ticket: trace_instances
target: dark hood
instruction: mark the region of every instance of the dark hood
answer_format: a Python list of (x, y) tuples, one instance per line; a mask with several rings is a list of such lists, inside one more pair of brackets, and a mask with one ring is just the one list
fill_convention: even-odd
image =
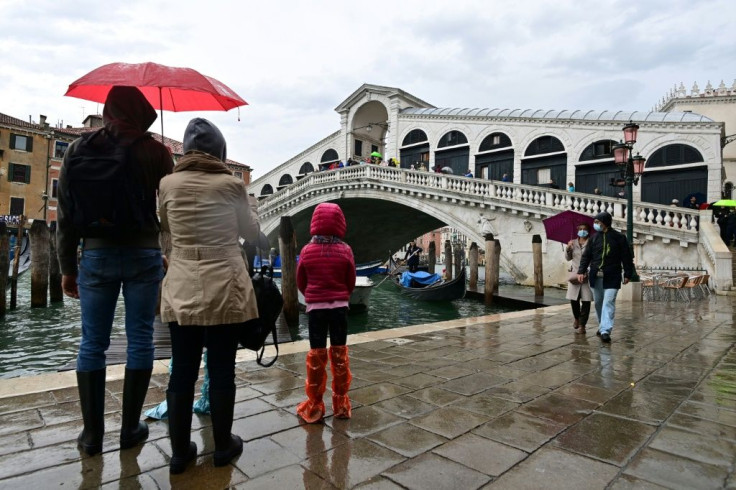
[(225, 138), (217, 127), (209, 121), (203, 118), (194, 118), (189, 123), (185, 131), (183, 141), (183, 150), (185, 154), (190, 151), (195, 150), (205, 153), (220, 159), (224, 162), (226, 159), (226, 145)]
[(157, 117), (156, 111), (137, 88), (124, 86), (114, 86), (108, 94), (103, 111), (103, 120), (105, 128), (118, 139), (134, 139), (145, 133)]

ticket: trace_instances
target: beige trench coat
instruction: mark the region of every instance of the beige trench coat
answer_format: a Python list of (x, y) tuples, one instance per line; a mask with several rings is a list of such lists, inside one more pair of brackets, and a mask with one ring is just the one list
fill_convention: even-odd
[[(580, 301), (593, 301), (593, 295), (587, 277), (583, 284), (578, 285), (574, 285), (568, 282), (568, 288), (566, 298), (570, 300), (577, 300), (580, 294)], [(565, 256), (566, 260), (571, 261), (571, 267), (567, 270), (577, 272), (583, 252), (590, 240), (586, 241), (585, 246), (581, 247), (577, 238), (573, 240), (572, 250), (567, 246), (565, 250)]]
[(163, 322), (175, 321), (182, 325), (214, 325), (240, 323), (258, 316), (253, 286), (249, 277), (239, 243), (239, 237), (252, 241), (258, 232), (257, 217), (249, 202), (245, 187), (242, 181), (229, 174), (188, 170), (173, 173), (160, 181), (159, 208), (162, 229), (170, 232), (172, 247), (168, 269), (163, 281), (161, 303), (161, 318)]

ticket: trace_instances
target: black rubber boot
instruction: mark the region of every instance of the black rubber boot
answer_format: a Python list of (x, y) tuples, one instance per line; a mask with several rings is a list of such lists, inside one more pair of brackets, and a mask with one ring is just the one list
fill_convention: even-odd
[(104, 412), (106, 368), (98, 370), (81, 372), (77, 371), (77, 381), (84, 427), (77, 440), (79, 448), (87, 454), (92, 456), (101, 452), (104, 433)]
[(131, 448), (141, 443), (147, 439), (149, 432), (147, 424), (140, 420), (141, 411), (147, 392), (150, 380), (152, 370), (138, 370), (126, 369), (124, 381), (123, 396), (122, 424), (120, 435), (120, 445), (121, 449), (126, 449)]
[(172, 457), (170, 461), (170, 474), (178, 474), (184, 472), (189, 463), (196, 459), (197, 453), (197, 447), (195, 443), (191, 441), (191, 429), (193, 402), (194, 396), (193, 391), (189, 393), (175, 393), (167, 392), (167, 400), (169, 431), (172, 449)]
[(218, 467), (229, 464), (231, 460), (242, 453), (243, 448), (243, 444), (242, 440), (239, 436), (231, 434), (233, 420), (235, 393), (235, 389), (223, 391), (214, 391), (210, 390), (210, 401), (211, 417), (213, 428), (213, 434), (215, 443), (214, 462), (214, 466)]

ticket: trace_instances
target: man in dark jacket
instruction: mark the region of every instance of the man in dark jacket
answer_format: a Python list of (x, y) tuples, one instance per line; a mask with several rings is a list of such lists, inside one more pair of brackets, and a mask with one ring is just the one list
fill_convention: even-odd
[(626, 236), (611, 228), (612, 216), (606, 212), (601, 212), (594, 218), (594, 227), (597, 232), (590, 240), (582, 255), (578, 271), (578, 281), (583, 282), (585, 273), (589, 271), (589, 279), (594, 298), (596, 312), (599, 324), (598, 334), (603, 342), (609, 343), (611, 339), (610, 335), (614, 325), (615, 305), (617, 293), (621, 286), (623, 268), (623, 285), (627, 284), (633, 275), (634, 270), (633, 257)]
[[(101, 452), (104, 432), (106, 357), (117, 302), (121, 286), (125, 300), (125, 324), (128, 347), (123, 392), (120, 444), (123, 449), (140, 444), (148, 437), (148, 426), (139, 420), (153, 365), (153, 325), (160, 281), (163, 276), (163, 262), (159, 242), (159, 230), (156, 215), (156, 194), (160, 179), (173, 170), (173, 160), (165, 146), (145, 134), (156, 118), (156, 112), (140, 91), (133, 87), (113, 87), (108, 94), (103, 113), (104, 128), (89, 141), (99, 148), (130, 144), (129, 161), (137, 173), (134, 182), (141, 187), (148, 217), (137, 232), (127, 233), (116, 238), (84, 237), (75, 222), (75, 208), (68, 168), (81, 140), (74, 141), (64, 156), (58, 184), (58, 223), (57, 232), (58, 254), (62, 276), (62, 289), (67, 296), (80, 300), (82, 333), (77, 363), (77, 377), (84, 428), (78, 439), (79, 447), (91, 456)], [(81, 258), (78, 266), (77, 251), (80, 237), (83, 241)]]
[(410, 272), (415, 272), (418, 270), (419, 260), (422, 249), (416, 245), (416, 244), (413, 240), (406, 252), (404, 260), (407, 261), (407, 265)]

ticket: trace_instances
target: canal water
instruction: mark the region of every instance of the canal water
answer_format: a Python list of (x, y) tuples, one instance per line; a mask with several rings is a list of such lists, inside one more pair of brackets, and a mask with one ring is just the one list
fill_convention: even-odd
[[(30, 274), (23, 274), (19, 280), (17, 309), (7, 311), (4, 319), (0, 319), (0, 379), (55, 371), (71, 362), (76, 354), (81, 333), (79, 302), (65, 297), (64, 302), (43, 308), (30, 308)], [(447, 303), (430, 303), (418, 302), (400, 295), (396, 287), (388, 280), (374, 288), (367, 311), (349, 315), (349, 333), (355, 333), (401, 327), (412, 325), (486, 315), (511, 310), (499, 306), (485, 307), (482, 301), (467, 298)], [(292, 340), (308, 339), (308, 323), (306, 314), (300, 314), (299, 327), (291, 330)], [(112, 336), (124, 333), (124, 311), (121, 297), (116, 311)], [(374, 276), (373, 280), (378, 285), (386, 276)]]

